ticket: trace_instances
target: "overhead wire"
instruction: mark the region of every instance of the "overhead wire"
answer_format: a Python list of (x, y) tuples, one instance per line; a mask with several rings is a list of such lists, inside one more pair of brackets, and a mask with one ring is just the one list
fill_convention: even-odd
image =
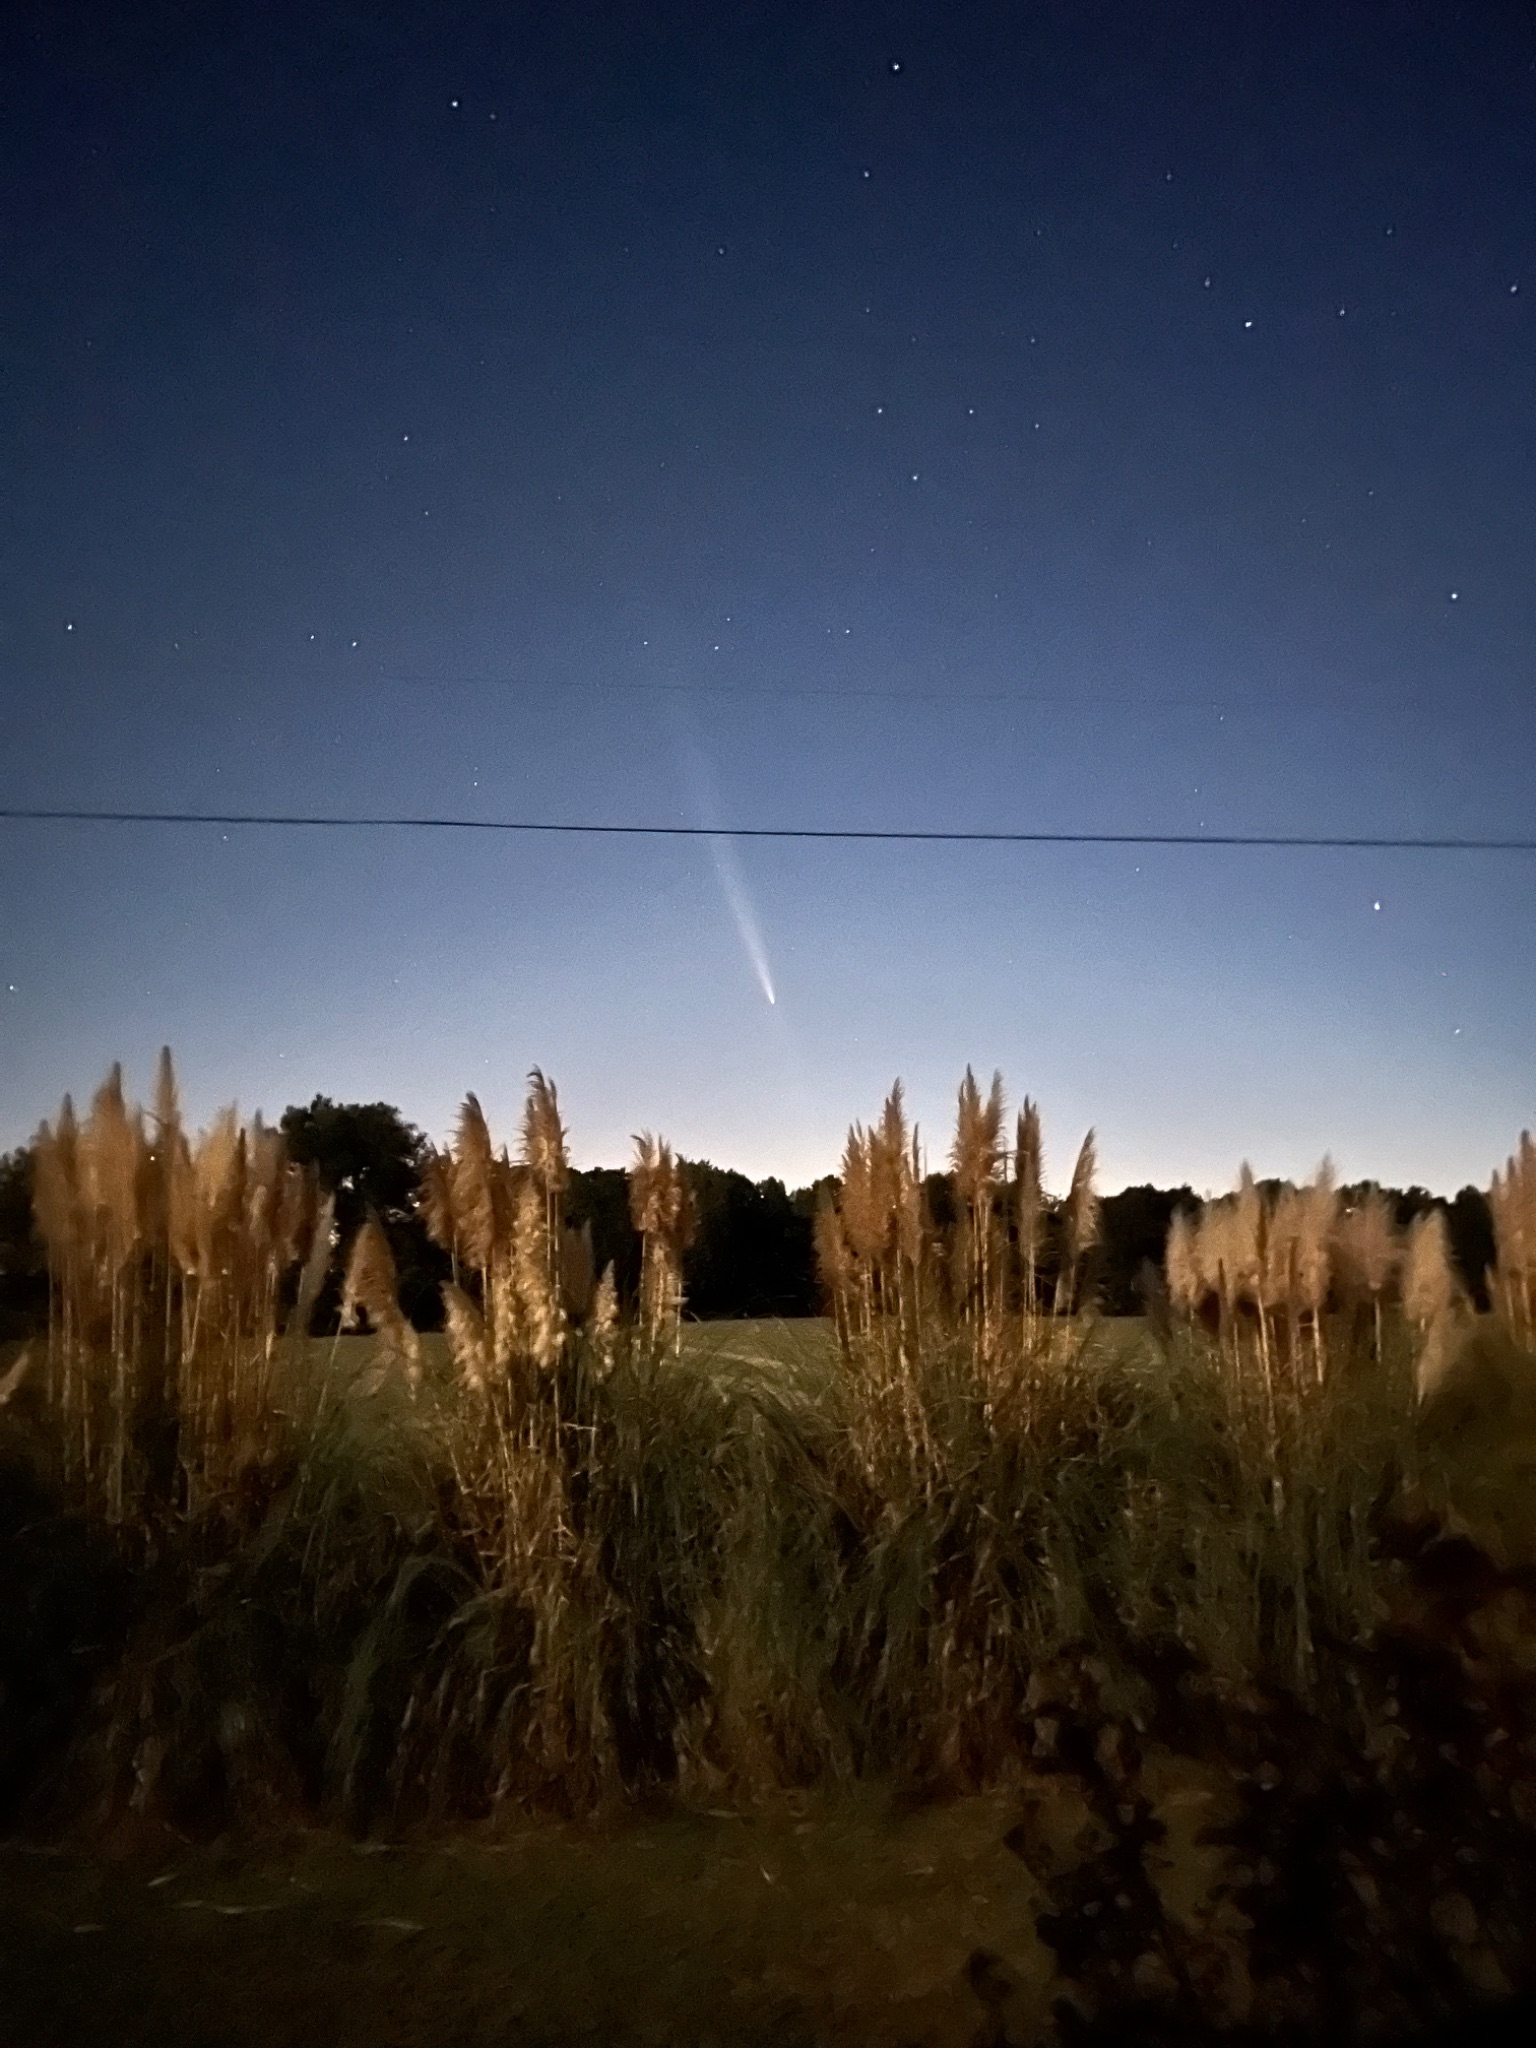
[(439, 815), (366, 815), (0, 806), (0, 823), (52, 823), (342, 830), (402, 830), (650, 838), (942, 844), (992, 844), (1518, 853), (1536, 852), (1536, 839), (1510, 837), (1065, 831), (1055, 830), (703, 825), (506, 819)]

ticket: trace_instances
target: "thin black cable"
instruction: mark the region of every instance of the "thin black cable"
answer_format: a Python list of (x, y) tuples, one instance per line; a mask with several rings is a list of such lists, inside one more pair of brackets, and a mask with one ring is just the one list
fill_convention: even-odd
[(629, 837), (978, 844), (1034, 844), (1463, 852), (1536, 852), (1536, 839), (1187, 833), (1126, 833), (1050, 831), (711, 826), (533, 821), (426, 816), (358, 816), (0, 807), (0, 822), (90, 823), (181, 826), (454, 831)]

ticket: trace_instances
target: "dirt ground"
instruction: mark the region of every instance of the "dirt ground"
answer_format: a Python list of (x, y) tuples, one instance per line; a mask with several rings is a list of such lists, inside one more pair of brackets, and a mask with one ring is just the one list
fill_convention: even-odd
[[(1046, 2021), (1052, 1961), (1033, 1930), (1040, 1885), (1003, 1839), (1024, 1813), (1067, 1849), (1087, 1815), (1057, 1779), (1030, 1789), (904, 1811), (880, 1791), (786, 1798), (753, 1813), (693, 1812), (599, 1828), (549, 1823), (388, 1847), (311, 1834), (233, 1852), (142, 1841), (113, 1855), (0, 1847), (0, 2039), (20, 2047), (311, 2048), (320, 2041), (342, 2048), (492, 2048), (492, 2044), (871, 2044), (871, 2048), (968, 2048), (987, 2025), (1027, 2039)], [(1212, 1855), (1190, 1842), (1220, 1796), (1183, 1769), (1165, 1787), (1169, 1895), (1179, 1911), (1200, 1915)]]

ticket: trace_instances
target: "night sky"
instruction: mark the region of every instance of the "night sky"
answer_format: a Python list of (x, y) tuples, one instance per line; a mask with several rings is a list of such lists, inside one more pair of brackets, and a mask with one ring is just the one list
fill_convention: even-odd
[[(0, 804), (758, 826), (1531, 837), (1536, 710), (1536, 17), (1507, 5), (698, 5), (152, 7), (11, 6), (0, 44)], [(751, 1174), (811, 1179), (901, 1074), (937, 1165), (966, 1061), (1042, 1101), (1051, 1185), (1096, 1123), (1104, 1180), (1228, 1186), (1238, 1168), (1302, 1175), (1329, 1149), (1347, 1178), (1481, 1184), (1536, 1113), (1536, 855), (684, 841), (0, 823), (0, 1146), (122, 1060), (141, 1094), (163, 1039), (178, 1050), (188, 1111), (383, 1097), (438, 1136), (470, 1087), (506, 1136), (533, 1063), (557, 1079), (579, 1164), (619, 1163), (638, 1128)]]

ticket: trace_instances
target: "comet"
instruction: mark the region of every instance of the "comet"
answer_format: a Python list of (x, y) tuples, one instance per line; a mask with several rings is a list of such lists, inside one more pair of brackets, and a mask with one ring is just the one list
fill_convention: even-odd
[(749, 895), (733, 841), (725, 835), (712, 835), (709, 842), (716, 873), (727, 905), (735, 922), (744, 952), (768, 1004), (776, 1007), (776, 996), (764, 942), (754, 906)]

